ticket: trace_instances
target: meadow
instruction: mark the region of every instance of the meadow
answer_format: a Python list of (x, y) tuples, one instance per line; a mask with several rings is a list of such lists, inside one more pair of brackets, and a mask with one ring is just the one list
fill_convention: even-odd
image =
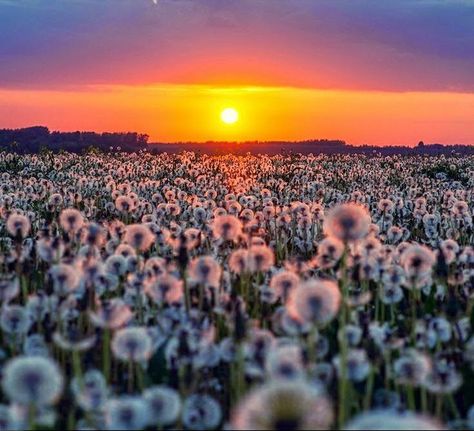
[(144, 151), (137, 153), (111, 153), (18, 155), (0, 152), (0, 359), (1, 381), (0, 429), (276, 429), (474, 429), (474, 333), (474, 157), (274, 155), (210, 156), (189, 152), (153, 155)]

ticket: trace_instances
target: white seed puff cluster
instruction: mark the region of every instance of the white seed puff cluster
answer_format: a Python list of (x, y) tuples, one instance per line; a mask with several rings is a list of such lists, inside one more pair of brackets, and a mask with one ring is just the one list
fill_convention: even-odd
[(469, 386), (474, 370), (474, 157), (278, 155), (213, 156), (191, 153), (153, 155), (144, 151), (139, 153), (21, 155), (0, 152), (0, 360), (1, 380), (0, 429), (286, 429), (474, 429), (474, 396)]

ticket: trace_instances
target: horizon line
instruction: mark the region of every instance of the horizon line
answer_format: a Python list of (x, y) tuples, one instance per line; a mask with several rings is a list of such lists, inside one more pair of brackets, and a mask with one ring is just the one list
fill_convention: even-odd
[(267, 83), (254, 81), (230, 83), (225, 81), (215, 82), (177, 82), (163, 80), (165, 81), (121, 82), (106, 83), (102, 82), (68, 83), (56, 85), (52, 84), (41, 85), (35, 84), (30, 85), (23, 83), (10, 83), (6, 82), (0, 83), (0, 91), (17, 92), (65, 93), (90, 92), (106, 92), (119, 89), (139, 88), (149, 90), (164, 90), (170, 87), (183, 90), (191, 88), (196, 89), (227, 92), (236, 90), (250, 92), (288, 90), (351, 93), (402, 94), (447, 94), (469, 95), (474, 94), (474, 89), (465, 89), (453, 86), (440, 89), (392, 88), (361, 87), (322, 85), (313, 85), (279, 82)]
[[(247, 144), (305, 144), (316, 143), (317, 141), (340, 142), (347, 146), (358, 147), (379, 147), (383, 148), (390, 147), (413, 148), (417, 147), (421, 141), (426, 146), (430, 146), (439, 145), (448, 147), (459, 146), (472, 147), (474, 143), (454, 143), (432, 142), (426, 142), (422, 139), (413, 144), (371, 144), (367, 143), (355, 144), (341, 138), (316, 138), (308, 138), (296, 140), (287, 140), (283, 139), (279, 140), (261, 140), (257, 139), (236, 141), (237, 140), (226, 140), (184, 141), (151, 141), (146, 143), (146, 145), (183, 145), (230, 144), (238, 145)], [(30, 125), (32, 126), (14, 127), (10, 127), (0, 126), (0, 131), (5, 130), (17, 131), (18, 130), (43, 127), (48, 129), (49, 133), (95, 133), (100, 135), (105, 134), (119, 134), (136, 133), (140, 135), (145, 135), (150, 136), (149, 133), (136, 131), (107, 131), (85, 130), (72, 129), (70, 130), (52, 130), (48, 125)]]

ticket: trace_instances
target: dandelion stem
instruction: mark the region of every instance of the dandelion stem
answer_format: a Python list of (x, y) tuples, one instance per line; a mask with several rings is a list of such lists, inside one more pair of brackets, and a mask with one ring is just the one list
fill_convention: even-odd
[[(347, 404), (347, 337), (342, 335), (339, 339), (340, 356), (338, 390), (339, 407), (338, 412), (338, 426), (341, 430), (346, 422)], [(346, 318), (347, 306), (346, 302), (347, 296), (346, 266), (347, 246), (346, 246), (341, 261), (341, 278), (340, 285), (343, 298), (342, 303), (342, 309), (339, 316), (339, 330), (343, 330), (346, 325)]]
[(188, 314), (191, 306), (190, 295), (188, 284), (186, 279), (186, 275), (185, 271), (182, 271), (183, 288), (184, 292), (185, 304), (186, 311)]
[(455, 418), (455, 419), (459, 420), (461, 417), (459, 410), (456, 405), (456, 403), (453, 394), (451, 393), (446, 396), (448, 402), (450, 406), (452, 412)]
[(104, 328), (103, 337), (103, 373), (107, 383), (109, 383), (110, 377), (110, 329), (108, 328)]
[(369, 410), (371, 405), (372, 400), (372, 396), (375, 378), (375, 367), (371, 367), (366, 386), (366, 391), (363, 406), (364, 410)]
[(308, 356), (309, 364), (313, 366), (316, 362), (316, 339), (318, 332), (316, 325), (313, 325), (313, 326), (308, 337)]
[(426, 413), (428, 409), (428, 405), (427, 392), (425, 387), (422, 387), (421, 390), (421, 409), (423, 413)]
[(80, 358), (80, 353), (78, 350), (74, 349), (72, 352), (72, 360), (73, 364), (74, 374), (79, 383), (79, 385), (82, 389), (83, 381), (82, 370)]
[(439, 394), (436, 395), (435, 406), (435, 416), (440, 419), (442, 419), (442, 414), (443, 400), (443, 396)]
[(144, 379), (143, 370), (140, 364), (138, 362), (136, 365), (136, 371), (138, 388), (141, 393), (144, 389)]
[(36, 410), (35, 406), (32, 404), (30, 404), (28, 408), (28, 430), (35, 430)]
[(406, 389), (407, 394), (408, 406), (409, 410), (414, 411), (416, 410), (416, 406), (415, 395), (413, 386), (409, 385)]
[(75, 409), (76, 408), (72, 407), (71, 408), (68, 415), (67, 424), (67, 430), (75, 430), (76, 428), (76, 424), (75, 415), (76, 417)]
[(128, 392), (131, 393), (133, 392), (134, 382), (134, 364), (132, 359), (131, 358), (128, 362)]

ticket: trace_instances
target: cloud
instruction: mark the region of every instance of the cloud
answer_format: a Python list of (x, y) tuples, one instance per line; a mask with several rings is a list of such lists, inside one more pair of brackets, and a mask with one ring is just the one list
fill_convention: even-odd
[(158, 0), (156, 5), (150, 0), (27, 0), (0, 0), (0, 87), (75, 87), (105, 83), (125, 84), (163, 82), (188, 83), (231, 83), (281, 85), (324, 88), (340, 88), (406, 91), (474, 91), (474, 2), (457, 0), (404, 0), (390, 1), (368, 0), (189, 0)]

